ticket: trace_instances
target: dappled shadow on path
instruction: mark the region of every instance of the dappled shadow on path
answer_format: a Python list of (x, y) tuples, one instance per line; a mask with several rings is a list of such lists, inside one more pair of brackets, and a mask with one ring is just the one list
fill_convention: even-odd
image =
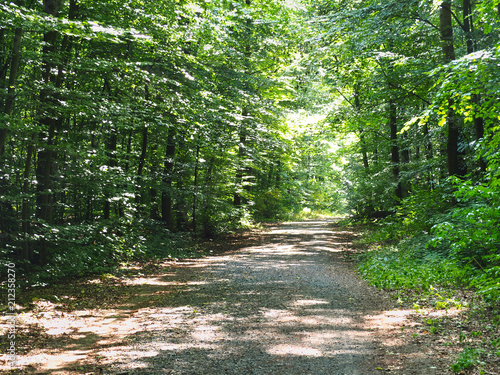
[(364, 325), (365, 316), (379, 311), (381, 306), (379, 301), (366, 294), (366, 288), (344, 264), (341, 254), (345, 239), (325, 226), (324, 221), (287, 224), (271, 229), (260, 244), (243, 248), (238, 252), (185, 264), (176, 276), (188, 279), (194, 275), (198, 276), (196, 283), (183, 286), (176, 295), (156, 303), (155, 307), (143, 311), (145, 323), (142, 330), (129, 336), (130, 346), (113, 353), (108, 350), (107, 355), (121, 358), (112, 365), (117, 373), (126, 369), (139, 373), (218, 374), (364, 374), (374, 369), (375, 342), (370, 337), (370, 331)]
[(330, 229), (325, 221), (306, 221), (275, 226), (256, 241), (234, 252), (202, 259), (170, 264), (155, 276), (136, 277), (121, 283), (127, 296), (117, 308), (100, 311), (82, 312), (67, 324), (72, 333), (60, 349), (55, 344), (45, 355), (59, 357), (59, 362), (48, 362), (38, 367), (38, 373), (82, 373), (138, 374), (371, 374), (377, 366), (378, 345), (373, 333), (374, 320), (383, 316), (384, 301), (376, 291), (361, 282), (342, 257), (342, 250), (349, 245), (350, 233)]

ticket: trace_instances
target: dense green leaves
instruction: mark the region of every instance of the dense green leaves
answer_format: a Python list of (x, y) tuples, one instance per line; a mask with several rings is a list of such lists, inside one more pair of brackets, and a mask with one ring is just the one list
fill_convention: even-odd
[(499, 47), (497, 33), (500, 17), (499, 2), (458, 0), (428, 2), (417, 0), (383, 2), (367, 1), (322, 2), (314, 6), (316, 45), (310, 55), (322, 77), (331, 99), (328, 120), (336, 134), (346, 140), (338, 154), (349, 161), (342, 169), (349, 209), (360, 218), (379, 218), (391, 216), (383, 222), (383, 239), (395, 242), (409, 238), (422, 239), (416, 249), (410, 250), (403, 242), (395, 247), (400, 251), (387, 251), (366, 260), (363, 273), (377, 280), (387, 280), (387, 287), (401, 287), (404, 279), (425, 278), (426, 266), (422, 261), (432, 260), (429, 267), (432, 273), (439, 272), (441, 265), (455, 269), (457, 264), (466, 265), (465, 280), (491, 301), (498, 299), (498, 198), (499, 193), (498, 128)]
[[(39, 3), (24, 1), (1, 4), (0, 20), (1, 150), (1, 213), (2, 255), (24, 263), (27, 271), (44, 270), (46, 279), (96, 272), (133, 257), (175, 255), (175, 237), (186, 231), (209, 237), (246, 225), (256, 216), (273, 218), (301, 209), (303, 204), (316, 208), (329, 206), (330, 193), (325, 194), (319, 180), (330, 174), (328, 164), (320, 160), (325, 148), (315, 149), (316, 139), (302, 139), (302, 132), (287, 130), (283, 105), (296, 99), (290, 86), (287, 66), (299, 49), (301, 26), (298, 9), (279, 1), (162, 1), (158, 2), (82, 0), (46, 1)], [(303, 177), (302, 164), (307, 165), (309, 175)]]
[(493, 299), (497, 292), (496, 278), (498, 263), (497, 203), (499, 171), (498, 40), (495, 32), (499, 24), (498, 1), (324, 1), (159, 1), (46, 0), (42, 2), (20, 1), (0, 4), (0, 215), (2, 254), (24, 261), (27, 270), (35, 265), (56, 277), (71, 273), (71, 258), (80, 273), (97, 271), (132, 257), (174, 254), (175, 237), (187, 231), (207, 238), (247, 225), (254, 219), (285, 219), (298, 212), (346, 210), (360, 218), (388, 218), (388, 236), (399, 240), (417, 233), (426, 235), (425, 257), (466, 264), (482, 273), (474, 284)]

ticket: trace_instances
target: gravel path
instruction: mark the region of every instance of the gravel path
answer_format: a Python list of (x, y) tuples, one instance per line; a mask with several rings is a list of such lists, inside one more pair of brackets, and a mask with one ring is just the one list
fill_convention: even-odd
[[(155, 305), (134, 312), (135, 328), (120, 347), (113, 347), (101, 354), (112, 359), (113, 364), (106, 373), (119, 374), (215, 374), (261, 375), (265, 374), (302, 375), (308, 374), (357, 375), (377, 373), (377, 341), (368, 321), (383, 310), (384, 301), (378, 292), (360, 281), (342, 255), (342, 248), (346, 246), (347, 233), (332, 230), (326, 220), (313, 220), (280, 225), (271, 229), (260, 244), (231, 253), (188, 262), (177, 269), (175, 275), (174, 292), (155, 300)], [(168, 283), (170, 279), (165, 275), (163, 282)]]

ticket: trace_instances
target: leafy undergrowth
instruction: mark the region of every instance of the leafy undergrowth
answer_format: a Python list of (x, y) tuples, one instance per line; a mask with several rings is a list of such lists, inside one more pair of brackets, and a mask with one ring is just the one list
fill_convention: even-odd
[[(160, 259), (178, 259), (199, 257), (204, 255), (198, 240), (189, 232), (170, 233), (164, 229), (152, 226), (142, 231), (132, 230), (127, 234), (119, 234), (109, 235), (105, 239), (95, 240), (91, 237), (96, 233), (88, 233), (83, 242), (68, 239), (57, 246), (57, 254), (53, 254), (44, 265), (31, 264), (25, 261), (12, 259), (16, 269), (16, 282), (19, 288), (25, 288), (54, 285), (71, 281), (77, 278), (88, 278), (105, 274), (118, 274), (123, 273), (124, 266), (136, 262), (146, 263)], [(0, 277), (5, 280), (6, 266), (0, 270)], [(0, 284), (0, 289), (6, 286)]]
[[(197, 242), (192, 251), (178, 252), (179, 257), (151, 258), (143, 260), (130, 261), (99, 275), (89, 275), (65, 279), (51, 284), (31, 287), (25, 287), (16, 294), (16, 301), (19, 313), (42, 309), (44, 305), (50, 305), (57, 310), (64, 311), (72, 311), (76, 309), (113, 308), (122, 304), (129, 296), (129, 291), (126, 284), (129, 279), (151, 275), (155, 274), (166, 267), (175, 268), (179, 262), (204, 256), (236, 250), (246, 244), (260, 240), (259, 230), (245, 230), (222, 236), (218, 241), (209, 240)], [(7, 306), (3, 306), (3, 310), (7, 311)], [(1, 305), (0, 312), (3, 312)]]
[[(94, 277), (83, 277), (68, 279), (52, 285), (26, 288), (16, 294), (17, 313), (36, 312), (48, 309), (64, 312), (73, 311), (77, 309), (103, 309), (117, 307), (131, 295), (125, 284), (128, 279), (154, 274), (165, 265), (165, 261), (155, 260), (145, 262), (136, 262), (125, 265), (111, 273), (107, 273)], [(175, 266), (176, 259), (167, 261)]]
[(427, 250), (424, 245), (428, 239), (424, 236), (409, 238), (396, 242), (378, 242), (371, 227), (358, 245), (359, 273), (372, 284), (389, 292), (401, 308), (411, 309), (418, 328), (413, 333), (412, 338), (431, 349), (438, 355), (451, 356), (448, 360), (447, 372), (463, 374), (500, 374), (500, 309), (495, 301), (487, 300), (472, 287), (470, 281), (473, 270), (441, 254)]

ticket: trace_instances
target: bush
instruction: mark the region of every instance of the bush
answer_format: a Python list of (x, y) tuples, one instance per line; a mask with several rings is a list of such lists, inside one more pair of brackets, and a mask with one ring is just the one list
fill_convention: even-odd
[(500, 189), (495, 185), (486, 183), (476, 184), (470, 181), (456, 180), (457, 189), (455, 196), (458, 203), (451, 211), (450, 220), (441, 222), (435, 225), (432, 230), (434, 237), (429, 243), (429, 248), (447, 247), (452, 258), (461, 263), (467, 265), (476, 270), (470, 277), (470, 284), (476, 288), (480, 294), (484, 295), (487, 300), (497, 300), (500, 296), (500, 231), (498, 227), (500, 220)]
[(427, 290), (431, 285), (452, 285), (457, 282), (473, 288), (488, 301), (494, 303), (500, 299), (500, 231), (497, 226), (500, 221), (500, 188), (493, 183), (476, 183), (460, 179), (453, 179), (432, 191), (417, 191), (411, 196), (403, 200), (395, 216), (383, 220), (378, 223), (379, 229), (369, 235), (368, 241), (389, 241), (394, 246), (381, 248), (364, 256), (360, 269), (363, 275), (377, 286), (390, 289), (402, 288)]
[(362, 276), (372, 284), (378, 287), (391, 290), (404, 289), (420, 290), (425, 293), (430, 293), (436, 285), (447, 287), (462, 284), (466, 274), (466, 270), (460, 266), (454, 261), (433, 253), (426, 253), (420, 248), (413, 248), (415, 241), (409, 241), (406, 243), (401, 243), (396, 246), (384, 247), (377, 248), (362, 255), (359, 270)]
[(50, 284), (59, 280), (67, 278), (107, 273), (128, 261), (170, 257), (181, 258), (196, 256), (198, 252), (189, 234), (183, 233), (173, 234), (166, 229), (163, 222), (152, 220), (129, 221), (118, 219), (89, 224), (50, 226), (45, 226), (44, 232), (48, 233), (44, 237), (50, 249), (50, 255), (46, 262), (43, 266), (32, 265), (27, 262), (18, 263), (23, 270), (26, 278), (23, 282), (30, 284)]

